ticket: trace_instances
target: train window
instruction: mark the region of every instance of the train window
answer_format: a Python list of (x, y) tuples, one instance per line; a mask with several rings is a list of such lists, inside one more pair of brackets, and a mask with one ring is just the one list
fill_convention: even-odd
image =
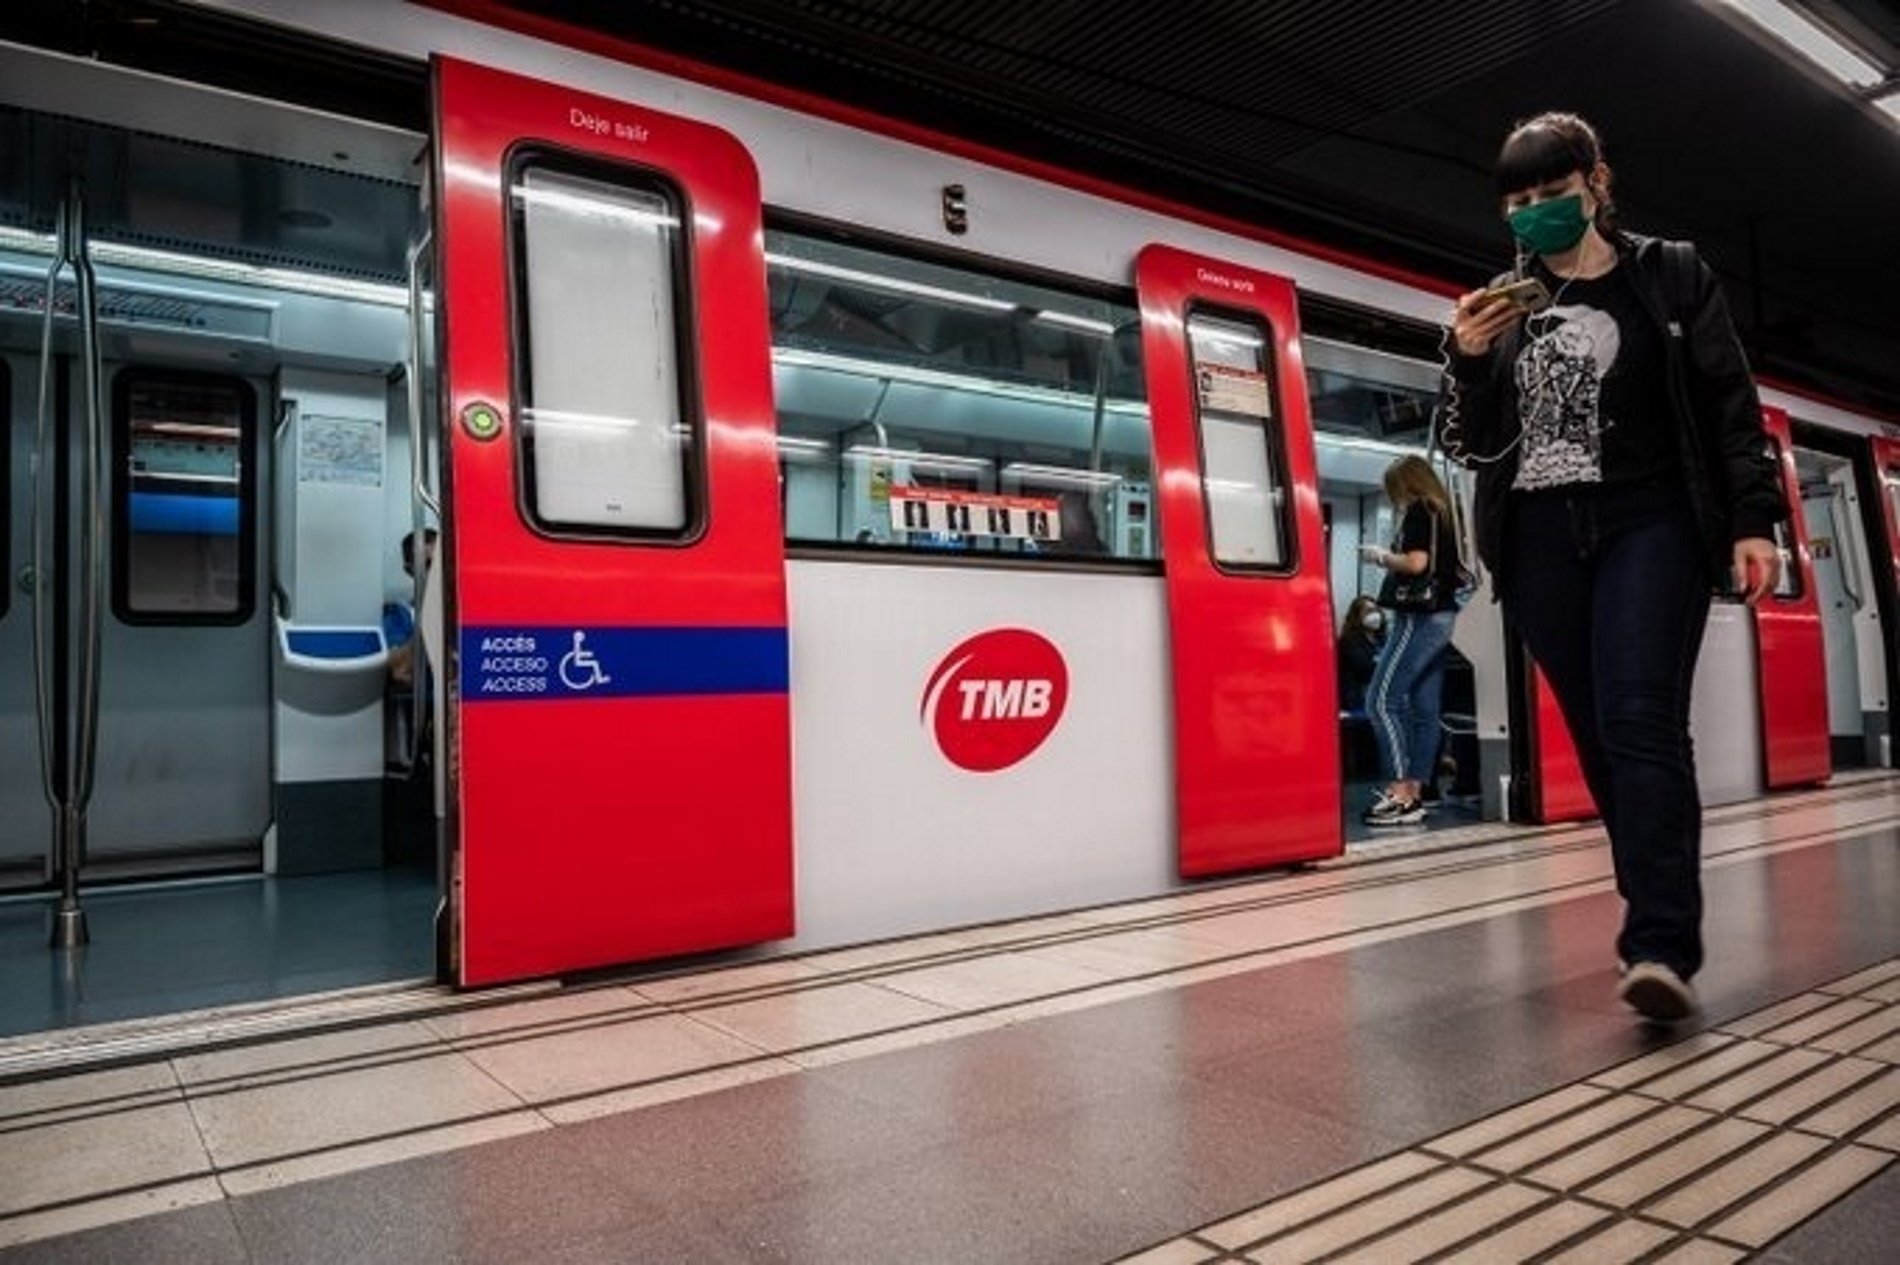
[(1370, 348), (1309, 336), (1302, 337), (1309, 402), (1316, 431), (1346, 435), (1423, 448), (1427, 429), (1439, 391), (1441, 370), (1435, 364)]
[(113, 599), (115, 613), (128, 623), (244, 623), (252, 614), (255, 585), (255, 399), (250, 387), (236, 378), (127, 369), (114, 380), (112, 453)]
[(553, 532), (675, 538), (690, 532), (695, 517), (695, 430), (687, 360), (685, 263), (680, 231), (682, 200), (674, 190), (649, 177), (530, 159), (516, 163), (512, 185), (517, 287), (516, 318), (525, 349), (517, 382), (525, 505), (536, 524)]
[(1260, 320), (1195, 310), (1189, 313), (1188, 326), (1212, 553), (1216, 562), (1229, 567), (1282, 569), (1289, 563), (1286, 495), (1273, 386), (1268, 370), (1271, 332)]
[(1151, 500), (1151, 439), (1140, 356), (1139, 317), (1131, 302), (1060, 289), (775, 228), (766, 234), (786, 533), (791, 542), (993, 559), (1148, 560), (1159, 554)]
[(1900, 466), (1889, 466), (1885, 472), (1885, 486), (1889, 502), (1889, 521), (1895, 525), (1897, 530), (1900, 530)]

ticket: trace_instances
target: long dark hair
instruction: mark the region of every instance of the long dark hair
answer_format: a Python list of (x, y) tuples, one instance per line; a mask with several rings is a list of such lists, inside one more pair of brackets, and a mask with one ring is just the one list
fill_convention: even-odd
[[(1575, 170), (1589, 180), (1599, 163), (1605, 163), (1603, 144), (1595, 128), (1580, 115), (1564, 112), (1546, 112), (1518, 123), (1504, 141), (1493, 169), (1499, 197), (1563, 178)], [(1597, 227), (1606, 237), (1615, 233), (1619, 224), (1607, 179), (1598, 197)]]
[(1449, 512), (1450, 496), (1428, 461), (1414, 453), (1396, 459), (1385, 471), (1382, 482), (1387, 497), (1401, 514), (1412, 504), (1422, 504), (1435, 513)]

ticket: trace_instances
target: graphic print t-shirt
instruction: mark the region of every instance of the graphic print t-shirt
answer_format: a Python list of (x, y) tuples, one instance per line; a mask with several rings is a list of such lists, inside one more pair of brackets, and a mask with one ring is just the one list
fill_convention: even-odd
[(1637, 300), (1626, 266), (1619, 266), (1600, 278), (1562, 282), (1546, 278), (1559, 302), (1545, 312), (1526, 318), (1522, 346), (1514, 367), (1523, 437), (1514, 488), (1527, 491), (1574, 485), (1637, 482), (1667, 475), (1680, 466), (1667, 403), (1662, 337)]

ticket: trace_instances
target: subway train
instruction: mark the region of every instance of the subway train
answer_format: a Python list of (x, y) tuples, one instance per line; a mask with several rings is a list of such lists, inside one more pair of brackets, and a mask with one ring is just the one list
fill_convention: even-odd
[[(0, 688), (0, 760), (0, 891), (69, 902), (110, 885), (220, 875), (423, 872), (435, 907), (418, 915), (444, 979), (469, 987), (721, 951), (778, 952), (834, 946), (1151, 896), (1200, 880), (1339, 856), (1364, 772), (1335, 678), (1334, 633), (1351, 598), (1375, 586), (1358, 548), (1393, 531), (1379, 476), (1397, 455), (1425, 451), (1452, 284), (495, 5), (227, 0), (203, 6), (348, 65), (365, 48), (430, 77), (427, 135), (46, 51), (0, 45), (0, 402), (7, 424)], [(1706, 802), (1729, 803), (1894, 763), (1892, 708), (1900, 658), (1900, 426), (1841, 404), (1766, 384), (1766, 427), (1796, 511), (1782, 538), (1785, 581), (1758, 609), (1718, 599), (1701, 654), (1694, 729)], [(1483, 587), (1457, 622), (1466, 680), (1448, 726), (1464, 820), (1573, 821), (1592, 812), (1558, 714)]]

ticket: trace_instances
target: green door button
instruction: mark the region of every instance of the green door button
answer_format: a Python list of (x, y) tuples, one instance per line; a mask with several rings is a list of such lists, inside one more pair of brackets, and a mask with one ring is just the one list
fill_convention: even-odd
[(501, 433), (502, 417), (495, 407), (485, 402), (476, 402), (465, 406), (461, 413), (461, 421), (466, 432), (474, 439), (482, 441), (491, 440)]

